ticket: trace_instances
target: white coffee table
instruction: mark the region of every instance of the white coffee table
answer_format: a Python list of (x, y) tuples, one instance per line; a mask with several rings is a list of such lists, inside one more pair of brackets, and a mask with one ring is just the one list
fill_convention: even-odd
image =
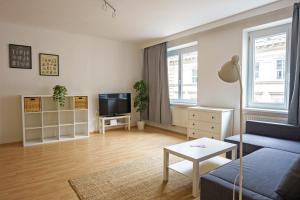
[[(164, 158), (163, 177), (164, 181), (168, 181), (169, 175), (169, 169), (173, 170), (180, 173), (192, 178), (193, 184), (193, 196), (198, 198), (199, 194), (199, 180), (200, 176), (205, 174), (231, 161), (231, 160), (221, 156), (220, 155), (230, 151), (232, 151), (232, 160), (236, 159), (237, 151), (237, 145), (230, 143), (213, 139), (207, 138), (202, 138), (194, 140), (174, 145), (164, 148)], [(169, 153), (182, 158), (186, 160), (170, 165), (169, 164)]]

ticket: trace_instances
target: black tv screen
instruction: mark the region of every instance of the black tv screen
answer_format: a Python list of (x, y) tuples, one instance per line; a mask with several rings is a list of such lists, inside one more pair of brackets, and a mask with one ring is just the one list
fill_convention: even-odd
[(129, 93), (113, 93), (109, 94), (99, 94), (99, 115), (102, 116), (114, 116), (119, 115), (126, 114), (131, 112), (131, 94)]

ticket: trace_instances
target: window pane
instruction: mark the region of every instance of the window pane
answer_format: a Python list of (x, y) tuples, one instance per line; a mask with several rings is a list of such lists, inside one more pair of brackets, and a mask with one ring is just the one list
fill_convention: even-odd
[(260, 68), (260, 64), (261, 63), (257, 62), (255, 64), (255, 73), (254, 71), (255, 75), (255, 79), (258, 79), (259, 78)]
[(286, 46), (287, 36), (285, 32), (281, 34), (273, 35), (265, 37), (259, 38), (254, 39), (254, 59), (253, 63), (255, 64), (253, 68), (254, 79), (253, 82), (253, 103), (274, 103), (285, 104), (285, 70)]
[(178, 83), (179, 79), (179, 56), (177, 55), (173, 56), (169, 56), (168, 59), (168, 70), (169, 88), (169, 96), (170, 100), (177, 100), (179, 97), (179, 87)]
[(277, 60), (276, 65), (277, 63), (277, 79), (281, 80), (282, 78), (283, 80), (285, 68), (285, 60)]
[(196, 103), (197, 101), (197, 53), (195, 50), (194, 52), (186, 53), (182, 54), (182, 92), (181, 90), (182, 95), (182, 99), (187, 100), (191, 102)]

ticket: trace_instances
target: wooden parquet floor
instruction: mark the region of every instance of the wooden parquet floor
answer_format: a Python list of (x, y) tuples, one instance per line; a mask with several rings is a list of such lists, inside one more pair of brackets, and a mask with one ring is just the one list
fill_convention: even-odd
[(68, 180), (74, 178), (114, 167), (135, 159), (142, 158), (146, 155), (151, 157), (162, 153), (163, 147), (184, 141), (185, 136), (149, 127), (143, 133), (134, 129), (130, 132), (122, 130), (107, 131), (106, 135), (98, 134), (92, 134), (89, 139), (50, 144), (24, 148), (20, 143), (0, 145), (0, 200), (39, 200), (43, 199), (51, 200), (60, 199), (64, 200), (77, 199), (76, 195), (69, 185)]

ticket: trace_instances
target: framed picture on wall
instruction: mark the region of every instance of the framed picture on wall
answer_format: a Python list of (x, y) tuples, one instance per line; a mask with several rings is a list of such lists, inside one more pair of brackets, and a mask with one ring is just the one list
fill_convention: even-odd
[(31, 50), (31, 46), (19, 45), (13, 44), (9, 44), (9, 67), (12, 68), (28, 69), (32, 69), (32, 59)]
[(43, 76), (59, 76), (59, 55), (50, 54), (40, 53), (39, 56), (39, 63), (40, 75)]

